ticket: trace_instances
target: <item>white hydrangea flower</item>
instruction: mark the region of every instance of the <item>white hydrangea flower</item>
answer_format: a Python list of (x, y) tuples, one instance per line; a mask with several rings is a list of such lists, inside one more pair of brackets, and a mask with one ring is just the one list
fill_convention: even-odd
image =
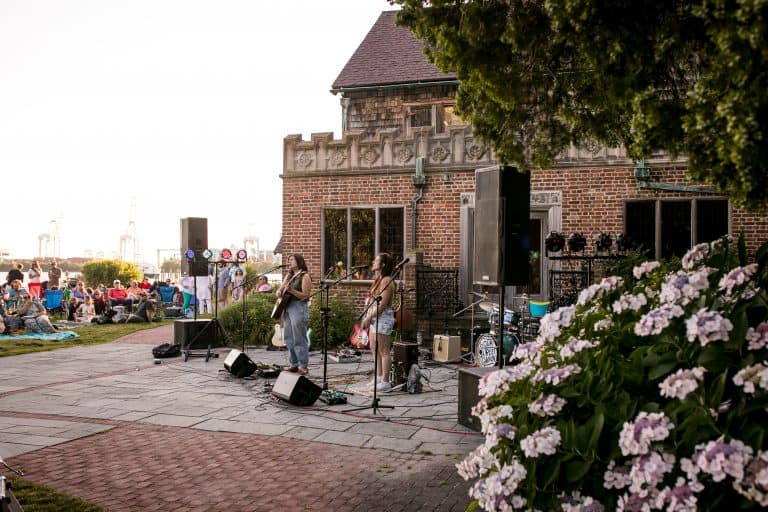
[(674, 487), (666, 487), (662, 489), (656, 497), (655, 505), (657, 509), (679, 512), (695, 512), (698, 510), (696, 493), (701, 491), (701, 486), (688, 483), (684, 478), (679, 477), (676, 482)]
[(654, 442), (666, 439), (674, 426), (670, 420), (662, 413), (656, 413), (640, 412), (637, 416), (634, 422), (625, 422), (621, 431), (619, 441), (619, 446), (623, 455), (627, 456), (632, 455), (640, 455), (647, 454), (650, 450), (650, 445)]
[(489, 396), (503, 393), (507, 391), (512, 383), (523, 380), (533, 373), (536, 368), (528, 362), (522, 362), (514, 366), (510, 366), (500, 370), (494, 371), (483, 376), (478, 385), (478, 391), (480, 396)]
[(572, 357), (583, 350), (595, 347), (598, 343), (571, 337), (566, 344), (561, 347), (560, 352), (560, 357), (564, 360), (570, 359)]
[(733, 376), (733, 381), (736, 386), (742, 387), (745, 393), (754, 394), (756, 390), (756, 386), (764, 390), (768, 389), (768, 367), (766, 367), (765, 363), (759, 363), (754, 365), (748, 366), (742, 369)]
[(742, 285), (750, 281), (751, 278), (757, 270), (757, 264), (753, 263), (743, 267), (737, 267), (733, 269), (724, 276), (721, 279), (719, 283), (719, 289), (729, 296), (732, 295), (734, 288)]
[(487, 434), (490, 429), (496, 425), (499, 419), (505, 419), (511, 416), (513, 410), (511, 406), (505, 404), (488, 409), (478, 416), (481, 422), (482, 433)]
[(470, 452), (464, 460), (456, 465), (457, 470), (459, 475), (466, 480), (477, 478), (483, 476), (488, 472), (500, 468), (500, 463), (496, 457), (485, 444), (477, 446), (472, 452)]
[(528, 410), (533, 414), (544, 417), (553, 416), (560, 412), (566, 403), (566, 400), (552, 394), (544, 395), (542, 392), (537, 399), (528, 405)]
[(545, 346), (544, 342), (538, 339), (534, 341), (518, 345), (514, 352), (514, 357), (519, 360), (524, 361), (536, 367), (539, 367), (541, 363), (541, 356)]
[(533, 376), (532, 380), (535, 382), (544, 382), (556, 386), (571, 376), (581, 372), (580, 366), (575, 364), (571, 364), (561, 367), (555, 367), (544, 370), (540, 370)]
[(768, 507), (768, 452), (761, 451), (747, 464), (743, 478), (734, 482), (734, 489), (744, 496), (756, 502), (763, 507)]
[(589, 496), (582, 496), (579, 491), (574, 491), (567, 495), (563, 493), (559, 496), (560, 502), (560, 510), (563, 512), (602, 512), (606, 509), (600, 502)]
[(593, 330), (597, 332), (601, 331), (605, 331), (611, 329), (613, 325), (613, 322), (609, 318), (605, 318), (598, 321), (593, 325)]
[(499, 469), (499, 471), (491, 474), (485, 478), (478, 480), (469, 491), (470, 496), (476, 500), (483, 509), (491, 511), (502, 511), (520, 509), (524, 508), (526, 504), (525, 499), (513, 493), (528, 474), (524, 467), (517, 459), (513, 459), (510, 463)]
[(664, 304), (659, 307), (650, 311), (641, 317), (639, 321), (635, 324), (634, 331), (638, 336), (647, 336), (659, 334), (667, 327), (671, 324), (671, 319), (684, 315), (684, 310), (678, 304)]
[(705, 258), (709, 254), (710, 248), (709, 243), (701, 243), (690, 249), (682, 258), (682, 267), (687, 270), (693, 269), (697, 263)]
[(620, 489), (628, 487), (632, 481), (630, 475), (631, 466), (625, 465), (617, 466), (615, 461), (611, 460), (604, 474), (604, 482), (603, 484), (606, 489)]
[(746, 339), (748, 342), (748, 350), (760, 350), (768, 346), (768, 322), (763, 322), (754, 328), (750, 327), (746, 334)]
[(575, 306), (570, 306), (566, 307), (562, 307), (552, 312), (545, 314), (540, 321), (539, 334), (539, 338), (544, 342), (551, 342), (560, 334), (561, 328), (569, 326), (575, 316)]
[(540, 455), (551, 455), (555, 453), (558, 445), (560, 444), (561, 438), (560, 432), (554, 427), (547, 427), (533, 433), (521, 440), (520, 444), (521, 448), (527, 457), (537, 457)]
[(651, 488), (656, 488), (663, 480), (666, 474), (670, 472), (674, 466), (675, 459), (674, 455), (667, 453), (652, 452), (637, 457), (633, 460), (630, 472), (630, 477), (631, 483), (629, 488), (630, 492), (639, 493), (646, 491)]
[(618, 300), (613, 303), (612, 308), (613, 311), (618, 314), (628, 310), (637, 311), (647, 304), (647, 299), (645, 295), (641, 293), (639, 294), (624, 293)]
[(697, 339), (702, 346), (705, 346), (711, 342), (719, 340), (728, 341), (728, 332), (733, 329), (733, 325), (728, 319), (723, 317), (717, 312), (703, 308), (685, 321), (688, 340), (692, 342)]
[(659, 299), (661, 303), (679, 303), (684, 306), (688, 304), (699, 297), (702, 291), (709, 287), (708, 275), (713, 270), (707, 267), (703, 267), (695, 272), (688, 273), (684, 271), (679, 271), (668, 276), (666, 281), (662, 284)]
[(587, 304), (596, 298), (600, 297), (623, 284), (623, 279), (616, 276), (608, 276), (610, 277), (603, 278), (599, 284), (590, 285), (587, 289), (581, 291), (577, 301), (577, 305), (582, 306)]
[(738, 481), (743, 479), (746, 465), (751, 459), (753, 451), (751, 447), (736, 439), (726, 442), (721, 436), (718, 440), (697, 446), (691, 460), (698, 470), (709, 475), (715, 482), (719, 482), (729, 476)]
[(636, 279), (641, 279), (645, 274), (649, 273), (660, 266), (660, 262), (656, 261), (646, 261), (640, 265), (633, 268), (633, 274)]
[(689, 394), (697, 389), (706, 371), (704, 367), (697, 367), (689, 370), (683, 369), (678, 370), (675, 374), (671, 375), (659, 384), (662, 396), (671, 398), (684, 399)]

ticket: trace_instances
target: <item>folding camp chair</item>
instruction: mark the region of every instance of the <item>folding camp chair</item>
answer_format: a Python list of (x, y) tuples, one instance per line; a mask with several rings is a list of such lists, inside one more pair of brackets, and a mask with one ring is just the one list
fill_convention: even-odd
[[(166, 308), (171, 308), (177, 305), (174, 301), (177, 291), (174, 287), (162, 286), (156, 288), (157, 294), (157, 311), (156, 315), (161, 318), (166, 316)], [(180, 315), (181, 309), (178, 308)], [(169, 315), (173, 317), (178, 315)]]
[(63, 289), (52, 289), (44, 291), (44, 305), (46, 310), (49, 314), (54, 313), (58, 313), (61, 315), (65, 315), (65, 305), (63, 301), (64, 291)]

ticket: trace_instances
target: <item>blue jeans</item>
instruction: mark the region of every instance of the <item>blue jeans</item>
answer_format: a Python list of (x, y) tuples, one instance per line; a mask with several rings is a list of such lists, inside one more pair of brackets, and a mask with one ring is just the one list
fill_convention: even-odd
[(283, 315), (284, 341), (289, 353), (289, 363), (291, 367), (307, 368), (309, 357), (309, 342), (307, 336), (308, 319), (309, 319), (308, 303), (306, 301), (292, 300), (287, 307)]

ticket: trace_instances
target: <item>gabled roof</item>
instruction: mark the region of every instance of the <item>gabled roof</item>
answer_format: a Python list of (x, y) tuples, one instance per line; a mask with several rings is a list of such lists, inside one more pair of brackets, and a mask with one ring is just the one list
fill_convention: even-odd
[(334, 82), (332, 88), (333, 93), (346, 89), (362, 88), (381, 85), (411, 84), (420, 82), (455, 81), (456, 75), (441, 72), (428, 60), (423, 52), (423, 43), (407, 29), (396, 25), (397, 11), (384, 11), (380, 16)]

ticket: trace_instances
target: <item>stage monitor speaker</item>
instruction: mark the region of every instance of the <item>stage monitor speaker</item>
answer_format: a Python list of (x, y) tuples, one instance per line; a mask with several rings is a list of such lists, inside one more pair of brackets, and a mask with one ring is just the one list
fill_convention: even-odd
[(461, 360), (461, 340), (460, 336), (435, 335), (433, 341), (433, 360), (440, 362), (456, 362)]
[(307, 378), (297, 373), (293, 373), (286, 371), (281, 371), (272, 389), (272, 394), (297, 406), (308, 406), (314, 404), (319, 397), (322, 391), (321, 387), (316, 385)]
[(224, 361), (224, 366), (227, 371), (236, 377), (241, 378), (247, 377), (253, 374), (257, 368), (256, 364), (245, 354), (239, 350), (233, 349), (228, 355)]
[(186, 349), (202, 348), (206, 348), (210, 345), (215, 345), (215, 340), (214, 325), (210, 319), (178, 319), (174, 321), (174, 343), (181, 346)]
[(519, 173), (515, 167), (507, 166), (495, 166), (475, 171), (474, 253), (473, 258), (473, 284), (495, 286), (508, 285), (523, 286), (528, 284), (529, 270), (530, 178), (529, 173)]
[(479, 401), (479, 394), (478, 390), (479, 380), (486, 374), (492, 371), (497, 371), (496, 367), (470, 367), (468, 368), (459, 368), (458, 397), (458, 422), (463, 425), (476, 431), (480, 431), (481, 427), (480, 420), (471, 414), (471, 410)]
[[(207, 227), (207, 218), (190, 218), (181, 218), (181, 269), (183, 275), (194, 276), (208, 276), (208, 262), (202, 255), (203, 251), (208, 248)], [(193, 249), (195, 253), (195, 257), (190, 261), (184, 253), (189, 249)]]

